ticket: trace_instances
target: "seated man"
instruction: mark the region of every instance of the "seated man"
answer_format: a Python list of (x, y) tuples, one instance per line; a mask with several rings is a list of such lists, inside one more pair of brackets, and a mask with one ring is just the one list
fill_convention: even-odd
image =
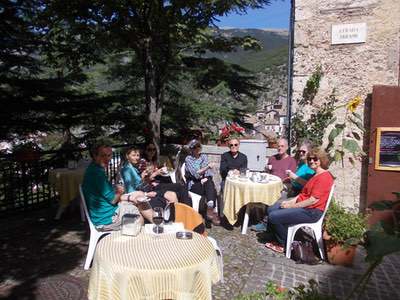
[[(290, 179), (287, 175), (291, 172), (296, 173), (297, 164), (296, 160), (287, 153), (288, 149), (288, 143), (287, 139), (281, 138), (278, 142), (278, 153), (274, 155), (269, 158), (268, 163), (269, 169), (271, 174), (277, 176), (282, 179), (283, 183), (290, 184)], [(265, 231), (266, 229), (265, 221), (263, 221), (258, 224), (252, 227), (252, 231), (253, 230), (260, 232)], [(284, 186), (284, 190), (282, 192), (281, 199), (287, 198), (287, 190), (288, 190), (287, 186)]]
[(99, 226), (106, 230), (118, 230), (122, 219), (122, 216), (127, 213), (134, 213), (143, 215), (147, 220), (152, 221), (152, 209), (146, 206), (139, 210), (136, 205), (138, 196), (144, 196), (144, 192), (136, 192), (129, 194), (123, 194), (124, 190), (122, 186), (118, 186), (114, 189), (106, 174), (106, 169), (112, 157), (112, 148), (103, 144), (94, 147), (91, 152), (93, 160), (86, 170), (83, 181), (82, 187), (91, 220), (95, 226)]
[(270, 165), (270, 174), (280, 177), (283, 181), (287, 179), (287, 171), (289, 170), (295, 173), (297, 165), (296, 160), (287, 153), (288, 149), (288, 143), (287, 139), (281, 138), (278, 142), (278, 153), (274, 155), (269, 158), (268, 165)]
[(239, 174), (241, 170), (246, 169), (248, 161), (247, 160), (247, 156), (239, 151), (240, 143), (237, 138), (231, 138), (228, 142), (228, 144), (230, 151), (223, 153), (221, 157), (220, 170), (221, 177), (223, 182), (224, 182), (229, 172), (231, 169), (234, 173)]

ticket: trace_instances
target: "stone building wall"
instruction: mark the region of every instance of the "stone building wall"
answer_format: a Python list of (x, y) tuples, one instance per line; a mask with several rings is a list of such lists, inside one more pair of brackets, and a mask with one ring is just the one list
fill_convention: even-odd
[[(335, 87), (338, 104), (344, 104), (356, 96), (360, 96), (366, 101), (356, 111), (364, 117), (364, 125), (368, 130), (370, 114), (368, 108), (369, 96), (372, 92), (373, 85), (399, 85), (400, 29), (400, 1), (396, 0), (304, 0), (296, 0), (295, 5), (293, 81), (292, 112), (302, 108), (296, 103), (301, 97), (306, 81), (319, 65), (322, 67), (323, 76), (315, 100), (315, 105), (321, 104)], [(336, 177), (336, 187), (335, 198), (349, 207), (363, 206), (366, 186), (366, 167), (367, 159), (356, 162), (354, 168), (346, 159), (344, 166), (333, 164), (330, 169)], [(367, 36), (365, 43), (331, 45), (331, 26), (339, 24), (353, 24), (356, 23), (367, 23)], [(345, 108), (336, 111), (337, 120), (343, 120)], [(369, 137), (365, 135), (363, 145), (364, 149), (368, 149)]]

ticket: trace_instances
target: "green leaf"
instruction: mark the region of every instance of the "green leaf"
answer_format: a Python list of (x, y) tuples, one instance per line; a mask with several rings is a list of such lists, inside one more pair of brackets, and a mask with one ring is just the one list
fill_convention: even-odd
[(398, 201), (382, 200), (371, 204), (369, 207), (369, 208), (380, 211), (393, 209), (394, 206), (400, 203), (400, 200)]
[(365, 247), (367, 254), (366, 261), (373, 261), (381, 259), (386, 255), (400, 251), (400, 239), (399, 235), (389, 234), (385, 232), (383, 221), (380, 221), (370, 230), (366, 234), (366, 240)]
[[(329, 142), (333, 142), (338, 135), (343, 131), (343, 128), (341, 127), (337, 127), (333, 129), (332, 129), (328, 137)], [(338, 125), (337, 123), (335, 126)]]
[(329, 122), (327, 125), (330, 125), (334, 123), (337, 119), (336, 117), (333, 117)]
[(343, 158), (343, 152), (338, 150), (335, 150), (334, 159), (335, 162), (341, 161)]
[(361, 130), (363, 132), (365, 132), (365, 129), (363, 124), (360, 120), (356, 120), (352, 118), (349, 118), (349, 119), (353, 124), (357, 126), (357, 128)]
[(353, 154), (355, 154), (361, 151), (361, 150), (358, 144), (355, 140), (345, 139), (343, 141), (343, 147), (347, 150)]

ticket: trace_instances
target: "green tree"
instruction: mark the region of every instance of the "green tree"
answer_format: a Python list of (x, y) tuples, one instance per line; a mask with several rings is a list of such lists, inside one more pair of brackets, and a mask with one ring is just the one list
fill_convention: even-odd
[[(182, 72), (195, 68), (201, 71), (194, 77), (201, 79), (198, 87), (209, 88), (215, 81), (219, 82), (215, 86), (226, 80), (226, 86), (230, 88), (232, 99), (242, 99), (244, 95), (252, 96), (245, 84), (240, 80), (240, 76), (230, 76), (220, 79), (213, 71), (213, 60), (200, 57), (208, 51), (215, 52), (233, 51), (237, 46), (246, 49), (254, 49), (259, 47), (257, 41), (248, 36), (228, 38), (209, 28), (215, 26), (217, 18), (234, 11), (244, 13), (249, 8), (260, 8), (269, 3), (269, 0), (245, 0), (235, 1), (221, 0), (217, 1), (157, 0), (74, 1), (48, 0), (40, 7), (45, 18), (43, 29), (51, 43), (47, 51), (68, 58), (68, 65), (77, 67), (99, 59), (99, 50), (118, 52), (130, 50), (135, 56), (130, 60), (138, 73), (142, 74), (147, 122), (154, 142), (158, 146), (160, 139), (160, 124), (164, 102), (167, 97), (169, 83), (176, 81)], [(230, 75), (229, 71), (223, 75)]]

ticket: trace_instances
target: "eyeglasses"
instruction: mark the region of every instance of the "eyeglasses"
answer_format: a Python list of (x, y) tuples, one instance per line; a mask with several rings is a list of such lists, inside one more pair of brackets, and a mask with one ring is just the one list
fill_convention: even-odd
[(229, 144), (229, 147), (236, 147), (240, 144)]
[(319, 161), (319, 158), (317, 157), (308, 157), (307, 159), (309, 162), (314, 161), (315, 162)]
[(303, 154), (306, 154), (306, 151), (304, 150), (298, 150), (297, 153), (305, 155)]

